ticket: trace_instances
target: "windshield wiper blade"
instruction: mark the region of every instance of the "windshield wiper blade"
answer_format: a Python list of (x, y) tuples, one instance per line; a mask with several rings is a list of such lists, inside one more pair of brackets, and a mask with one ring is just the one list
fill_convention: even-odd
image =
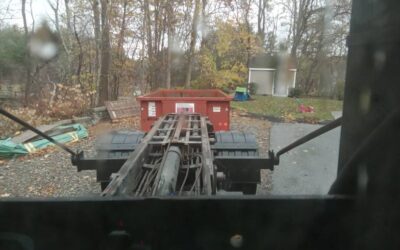
[(341, 117), (329, 123), (299, 139), (285, 147), (279, 151), (278, 151), (274, 157), (274, 161), (275, 165), (279, 165), (279, 159), (280, 155), (281, 155), (313, 139), (327, 132), (340, 126), (341, 126), (342, 122), (342, 117)]

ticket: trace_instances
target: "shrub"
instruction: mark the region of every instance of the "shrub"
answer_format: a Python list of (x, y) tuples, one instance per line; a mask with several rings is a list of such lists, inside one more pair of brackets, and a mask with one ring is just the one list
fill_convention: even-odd
[[(63, 119), (71, 118), (73, 116), (78, 116), (84, 114), (86, 110), (90, 107), (91, 96), (95, 95), (95, 91), (89, 91), (91, 90), (84, 91), (77, 85), (68, 86), (60, 84), (55, 84), (52, 91), (43, 91), (42, 95), (43, 97), (38, 104), (40, 112), (39, 114), (51, 117)], [(56, 88), (54, 91), (54, 87)]]
[(248, 88), (250, 95), (256, 95), (257, 91), (257, 87), (259, 87), (255, 84), (257, 83), (251, 82), (250, 81)]
[(344, 99), (344, 95), (345, 83), (344, 81), (340, 81), (339, 83), (338, 81), (334, 88), (333, 95), (334, 93), (334, 98), (339, 100), (343, 100)]
[(303, 93), (302, 89), (301, 89), (297, 87), (295, 88), (291, 88), (289, 89), (289, 93), (288, 97), (295, 98), (296, 98), (300, 97)]
[[(33, 108), (6, 108), (7, 111), (18, 117), (22, 120), (36, 127), (36, 126), (48, 123), (52, 121), (52, 118), (46, 117), (38, 114), (37, 109), (32, 107)], [(18, 131), (22, 130), (24, 128), (17, 123), (3, 116), (0, 116), (0, 138), (6, 138), (11, 137)]]

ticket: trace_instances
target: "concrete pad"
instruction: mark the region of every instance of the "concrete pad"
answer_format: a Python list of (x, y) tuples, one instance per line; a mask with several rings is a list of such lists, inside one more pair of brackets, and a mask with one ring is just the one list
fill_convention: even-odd
[(335, 120), (336, 119), (342, 117), (342, 111), (332, 111), (331, 113)]
[[(340, 127), (333, 130), (288, 152), (280, 157), (280, 165), (276, 166), (272, 176), (272, 194), (279, 195), (311, 195), (326, 194), (337, 175), (337, 167), (340, 132)], [(273, 123), (271, 130), (270, 148), (276, 152), (303, 136), (320, 127), (321, 125), (301, 124)]]

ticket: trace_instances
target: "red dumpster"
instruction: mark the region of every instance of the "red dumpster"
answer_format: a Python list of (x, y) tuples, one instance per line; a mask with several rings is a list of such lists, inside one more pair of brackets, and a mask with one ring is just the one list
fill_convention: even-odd
[(230, 102), (232, 98), (221, 91), (216, 89), (208, 89), (204, 90), (159, 90), (137, 98), (140, 103), (141, 115), (141, 129), (144, 131), (149, 131), (153, 123), (161, 116), (171, 113), (180, 113), (184, 112), (189, 113), (200, 113), (201, 115), (208, 116), (209, 120), (213, 123), (215, 131), (226, 131), (230, 129)]

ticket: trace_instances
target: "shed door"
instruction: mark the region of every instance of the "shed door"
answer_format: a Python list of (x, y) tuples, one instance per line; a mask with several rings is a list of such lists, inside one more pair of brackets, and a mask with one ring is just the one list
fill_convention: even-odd
[(281, 96), (288, 96), (290, 88), (293, 87), (295, 79), (295, 73), (294, 71), (286, 70), (285, 71), (281, 70), (278, 72), (277, 81), (275, 82), (274, 95)]
[(253, 82), (256, 83), (257, 88), (257, 92), (256, 93), (260, 95), (272, 95), (272, 91), (275, 71), (273, 70), (255, 70), (251, 69), (249, 82)]

